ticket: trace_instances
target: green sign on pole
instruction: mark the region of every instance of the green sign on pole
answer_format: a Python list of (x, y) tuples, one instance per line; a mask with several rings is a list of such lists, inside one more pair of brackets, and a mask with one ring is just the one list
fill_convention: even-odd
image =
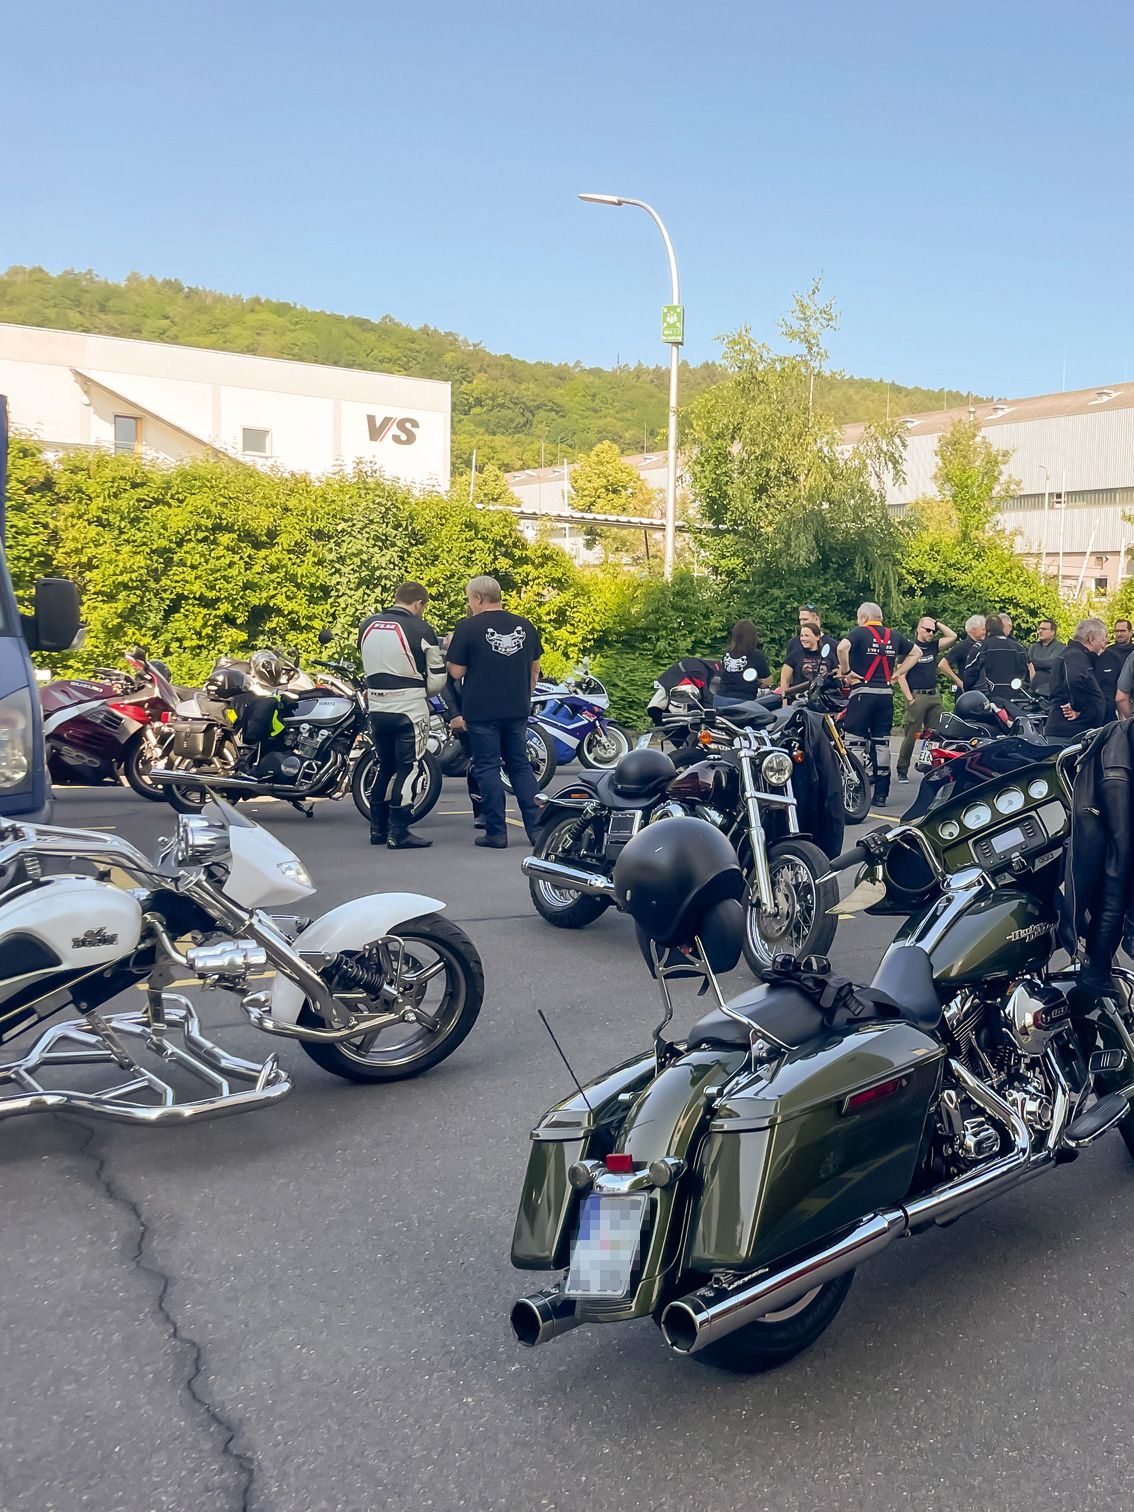
[(682, 305), (665, 305), (662, 310), (662, 338), (665, 343), (683, 344), (684, 336), (684, 309)]

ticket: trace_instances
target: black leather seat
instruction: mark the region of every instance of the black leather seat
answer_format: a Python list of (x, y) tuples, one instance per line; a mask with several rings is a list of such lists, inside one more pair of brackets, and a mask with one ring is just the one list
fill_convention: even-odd
[(861, 997), (866, 1011), (854, 1016), (840, 1010), (831, 1023), (814, 998), (793, 986), (763, 984), (729, 1002), (731, 1011), (743, 1015), (743, 1023), (716, 1008), (694, 1024), (687, 1041), (691, 1049), (703, 1045), (748, 1045), (751, 1028), (763, 1033), (769, 1040), (793, 1050), (830, 1032), (867, 1022), (902, 1019), (928, 1031), (940, 1022), (942, 1009), (933, 979), (929, 958), (919, 946), (894, 947)]
[(617, 792), (614, 785), (618, 769), (602, 773), (594, 779), (592, 785), (600, 801), (609, 808), (623, 810), (639, 810), (648, 807), (664, 789), (672, 777), (657, 782), (651, 789), (638, 796), (627, 797)]

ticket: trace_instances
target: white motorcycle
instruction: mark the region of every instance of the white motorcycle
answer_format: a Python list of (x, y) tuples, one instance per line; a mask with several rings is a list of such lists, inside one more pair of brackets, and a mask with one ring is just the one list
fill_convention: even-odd
[[(175, 837), (162, 842), (153, 862), (117, 836), (56, 826), (0, 825), (0, 1044), (72, 1005), (83, 1018), (50, 1027), (24, 1058), (0, 1066), (0, 1087), (16, 1089), (0, 1099), (0, 1117), (56, 1107), (146, 1124), (215, 1116), (267, 1104), (285, 1094), (292, 1083), (273, 1054), (260, 1065), (231, 1055), (205, 1038), (191, 1002), (170, 988), (187, 978), (238, 994), (251, 1024), (270, 1034), (296, 1040), (320, 1067), (355, 1082), (384, 1082), (415, 1076), (449, 1056), (473, 1028), (483, 997), (483, 969), (476, 949), (462, 929), (440, 916), (441, 900), (409, 893), (374, 894), (354, 899), (312, 921), (265, 912), (307, 898), (315, 889), (301, 861), (276, 838), (218, 798), (201, 814), (179, 816)], [(115, 1062), (128, 1079), (107, 1089), (52, 1088), (42, 1078), (60, 1067)], [(145, 987), (145, 1008), (104, 1016), (101, 1008), (137, 984)], [(205, 1084), (204, 1096), (186, 1095), (186, 1080)], [(166, 1072), (160, 1076), (138, 1057), (145, 1052)], [(64, 869), (77, 863), (90, 866), (93, 876)], [(262, 989), (249, 991), (256, 978), (269, 977)]]

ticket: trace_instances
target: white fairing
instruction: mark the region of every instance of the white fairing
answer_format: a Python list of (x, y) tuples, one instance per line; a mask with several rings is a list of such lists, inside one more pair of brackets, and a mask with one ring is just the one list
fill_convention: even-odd
[[(317, 951), (329, 954), (344, 950), (360, 950), (410, 919), (445, 909), (444, 902), (427, 896), (408, 893), (388, 893), (363, 896), (333, 909), (315, 921), (299, 935), (295, 943), (297, 949), (304, 952)], [(277, 973), (271, 991), (271, 1012), (274, 1019), (286, 1023), (296, 1023), (304, 1000), (303, 990), (281, 973)]]
[(225, 895), (248, 908), (270, 907), (293, 902), (311, 895), (316, 890), (298, 858), (266, 829), (252, 824), (238, 825), (234, 823), (227, 832), (232, 863), (223, 890)]
[[(51, 878), (47, 882), (0, 905), (0, 951), (8, 945), (15, 968), (0, 981), (0, 988), (7, 988), (62, 972), (97, 968), (129, 955), (139, 944), (142, 928), (142, 909), (137, 899), (130, 893), (89, 877), (65, 875)], [(21, 959), (37, 954), (28, 942), (29, 937), (52, 953), (59, 963), (21, 971)]]

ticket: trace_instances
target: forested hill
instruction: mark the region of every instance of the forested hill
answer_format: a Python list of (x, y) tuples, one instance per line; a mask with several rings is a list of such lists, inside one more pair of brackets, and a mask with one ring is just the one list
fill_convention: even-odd
[[(134, 274), (119, 284), (86, 272), (47, 273), (43, 268), (12, 267), (0, 276), (0, 321), (204, 347), (227, 351), (443, 379), (453, 383), (453, 470), (465, 466), (475, 445), (480, 463), (495, 461), (506, 468), (539, 465), (542, 447), (549, 463), (612, 439), (627, 453), (663, 444), (668, 371), (663, 367), (584, 368), (576, 364), (532, 362), (490, 352), (456, 334), (428, 327), (412, 328), (387, 315), (376, 321), (329, 313), (277, 301), (228, 295)], [(825, 379), (819, 401), (841, 421), (870, 420), (925, 410), (941, 407), (942, 391), (906, 387), (875, 379)], [(710, 363), (682, 369), (682, 401), (721, 378), (720, 367)]]

